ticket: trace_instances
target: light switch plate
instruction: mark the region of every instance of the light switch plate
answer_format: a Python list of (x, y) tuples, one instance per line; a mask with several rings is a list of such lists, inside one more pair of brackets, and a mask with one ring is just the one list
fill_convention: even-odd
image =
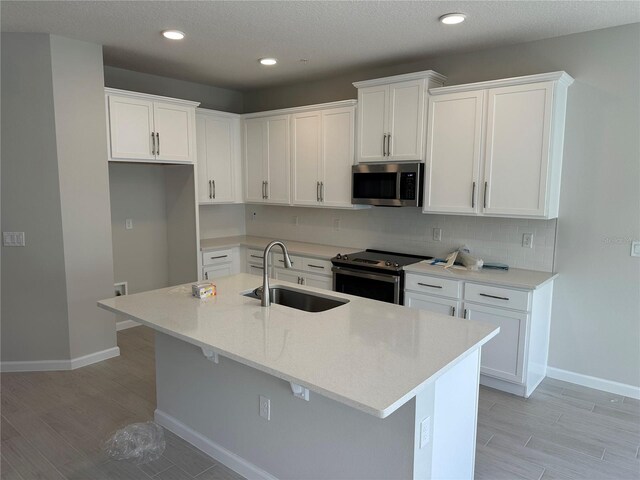
[(3, 232), (3, 245), (9, 247), (25, 247), (25, 232)]
[(636, 257), (640, 257), (640, 241), (632, 241), (631, 250), (631, 256)]
[(430, 441), (431, 433), (431, 417), (427, 417), (421, 421), (420, 426), (420, 449), (424, 448)]

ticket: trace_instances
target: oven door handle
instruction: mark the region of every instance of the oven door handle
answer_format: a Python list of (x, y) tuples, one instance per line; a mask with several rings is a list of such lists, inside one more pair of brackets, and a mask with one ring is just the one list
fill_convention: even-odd
[(335, 274), (341, 274), (345, 275), (350, 276), (375, 280), (396, 284), (400, 282), (400, 276), (396, 275), (383, 274), (375, 273), (370, 273), (362, 271), (355, 270), (342, 267), (336, 267), (332, 267), (332, 272)]

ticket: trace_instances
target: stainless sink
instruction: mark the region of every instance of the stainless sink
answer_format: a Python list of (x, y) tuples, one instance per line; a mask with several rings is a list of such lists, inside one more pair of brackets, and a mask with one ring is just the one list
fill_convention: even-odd
[[(345, 304), (349, 302), (349, 300), (319, 295), (303, 291), (282, 287), (270, 287), (270, 294), (271, 302), (277, 304), (308, 312), (323, 312)], [(261, 299), (262, 295), (262, 286), (243, 295), (252, 298)]]

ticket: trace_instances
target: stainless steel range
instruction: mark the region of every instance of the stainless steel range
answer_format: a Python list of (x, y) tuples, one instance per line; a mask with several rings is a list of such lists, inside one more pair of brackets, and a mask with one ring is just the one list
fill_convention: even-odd
[(333, 291), (384, 301), (390, 303), (403, 304), (404, 275), (403, 267), (414, 263), (433, 258), (434, 257), (411, 255), (370, 249), (347, 255), (339, 254), (331, 259), (333, 265)]

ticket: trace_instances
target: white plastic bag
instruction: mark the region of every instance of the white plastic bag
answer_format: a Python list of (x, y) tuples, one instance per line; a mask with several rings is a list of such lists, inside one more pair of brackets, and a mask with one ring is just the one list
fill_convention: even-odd
[(116, 431), (104, 444), (104, 449), (108, 456), (117, 460), (132, 460), (137, 464), (145, 464), (159, 459), (166, 447), (163, 428), (159, 425), (150, 421), (150, 422), (130, 424), (123, 428)]

